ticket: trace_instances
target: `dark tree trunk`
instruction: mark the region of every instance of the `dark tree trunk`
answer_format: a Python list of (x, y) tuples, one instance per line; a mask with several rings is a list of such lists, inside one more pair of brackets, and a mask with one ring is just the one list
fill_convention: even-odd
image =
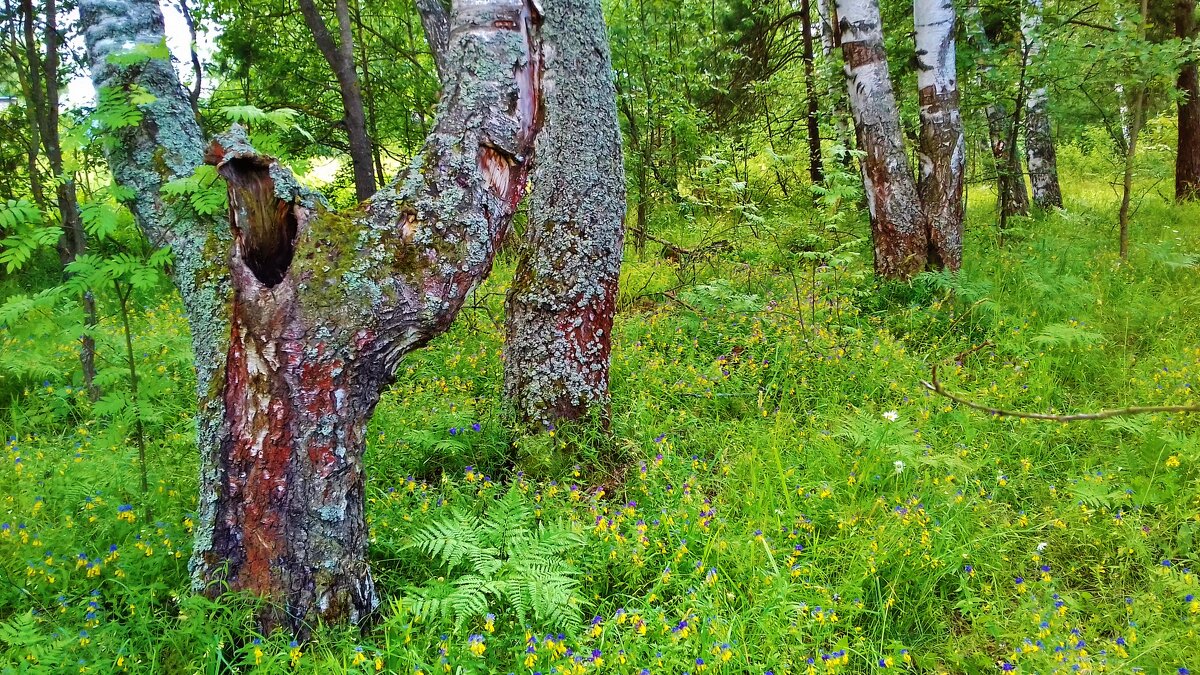
[(918, 85), (921, 121), (918, 189), (928, 228), (928, 265), (932, 268), (945, 268), (956, 272), (962, 265), (963, 211), (963, 173), (965, 150), (956, 74), (954, 32), (956, 15), (950, 0), (915, 0), (914, 6), (918, 67)]
[(802, 0), (800, 9), (803, 37), (803, 56), (807, 111), (807, 136), (809, 156), (809, 168), (810, 180), (814, 185), (822, 183), (824, 179), (820, 130), (819, 125), (819, 105), (815, 79), (815, 58), (813, 42), (813, 30), (810, 0)]
[(351, 20), (346, 0), (336, 0), (335, 10), (339, 33), (336, 44), (313, 0), (299, 0), (301, 12), (319, 50), (331, 68), (338, 82), (343, 105), (344, 121), (348, 138), (357, 199), (361, 202), (369, 198), (377, 188), (373, 163), (372, 143), (367, 131), (366, 117), (361, 90), (354, 60), (354, 51)]
[(196, 588), (215, 595), (228, 590), (250, 592), (268, 601), (260, 620), (266, 630), (283, 624), (303, 637), (317, 620), (367, 622), (379, 604), (367, 565), (362, 463), (365, 427), (383, 388), (393, 379), (401, 358), (448, 328), (472, 288), (487, 274), (522, 194), (540, 112), (540, 77), (536, 10), (521, 0), (456, 2), (447, 59), (449, 73), (436, 126), (409, 170), (348, 214), (331, 213), (320, 198), (300, 188), (287, 170), (250, 148), (239, 128), (216, 140), (206, 155), (229, 183), (229, 224), (208, 221), (162, 201), (158, 191), (166, 181), (191, 174), (205, 157), (204, 144), (184, 90), (169, 62), (153, 60), (127, 68), (107, 63), (108, 56), (134, 43), (156, 43), (163, 38), (162, 15), (153, 0), (83, 0), (81, 14), (96, 88), (138, 85), (155, 96), (140, 125), (120, 130), (107, 158), (116, 178), (136, 193), (131, 205), (142, 229), (156, 245), (170, 244), (175, 254), (174, 275), (191, 325), (196, 355), (201, 494), (192, 569)]
[[(1033, 75), (1034, 83), (1029, 89), (1025, 103), (1026, 111), (1026, 152), (1034, 205), (1043, 209), (1055, 207), (1061, 208), (1063, 204), (1057, 171), (1056, 150), (1048, 113), (1048, 99), (1046, 87), (1037, 81), (1040, 77)], [(1030, 68), (1036, 73), (1038, 69), (1042, 42), (1042, 0), (1030, 0), (1030, 6), (1024, 16), (1022, 30), (1026, 46), (1025, 50)]]
[(505, 393), (524, 423), (543, 426), (562, 420), (578, 420), (592, 413), (607, 421), (610, 348), (622, 251), (625, 208), (625, 180), (611, 60), (600, 0), (544, 0), (545, 21), (542, 30), (546, 87), (544, 127), (537, 141), (529, 216), (520, 259), (506, 300)]
[[(1177, 85), (1183, 97), (1178, 104), (1178, 135), (1176, 169), (1175, 198), (1180, 201), (1195, 200), (1200, 189), (1200, 81), (1196, 60), (1183, 63), (1178, 78)], [(1190, 40), (1196, 36), (1195, 0), (1175, 0), (1175, 20), (1176, 36), (1183, 40)]]
[(864, 185), (870, 215), (876, 274), (886, 278), (908, 278), (924, 269), (927, 257), (927, 237), (925, 221), (905, 149), (897, 105), (888, 70), (878, 0), (837, 0), (839, 34), (845, 62), (851, 112), (854, 118), (859, 148), (865, 153), (862, 162)]

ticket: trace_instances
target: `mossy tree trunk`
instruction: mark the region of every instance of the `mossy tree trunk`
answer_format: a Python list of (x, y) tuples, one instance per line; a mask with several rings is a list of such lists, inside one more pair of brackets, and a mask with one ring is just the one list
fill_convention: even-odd
[(843, 52), (851, 112), (854, 119), (859, 149), (863, 151), (862, 174), (871, 223), (875, 271), (880, 277), (905, 279), (925, 269), (927, 255), (927, 233), (914, 179), (906, 154), (898, 109), (888, 70), (878, 0), (838, 0), (836, 4), (838, 19), (838, 34)]
[(505, 394), (524, 423), (542, 426), (595, 414), (607, 420), (610, 349), (623, 242), (623, 225), (626, 207), (622, 146), (609, 48), (599, 0), (544, 0), (545, 125), (537, 141), (529, 217), (517, 270), (506, 299)]
[(962, 265), (963, 213), (962, 203), (965, 150), (957, 84), (954, 35), (956, 16), (951, 0), (915, 0), (914, 5), (918, 66), (917, 73), (921, 120), (918, 189), (928, 228), (928, 263), (931, 268), (945, 268), (956, 272)]
[[(365, 427), (383, 388), (393, 379), (401, 358), (448, 328), (472, 288), (487, 274), (522, 194), (540, 115), (541, 82), (537, 11), (524, 0), (479, 0), (456, 2), (449, 18), (448, 74), (436, 127), (407, 171), (349, 214), (334, 214), (271, 158), (257, 154), (238, 129), (216, 139), (207, 151), (185, 93), (169, 61), (152, 59), (132, 65), (117, 66), (108, 57), (163, 40), (163, 16), (154, 0), (83, 0), (80, 11), (96, 88), (141, 88), (154, 95), (138, 125), (120, 129), (107, 157), (117, 180), (135, 193), (130, 205), (151, 242), (173, 246), (175, 276), (191, 326), (196, 355), (201, 496), (192, 570), (197, 588), (211, 594), (246, 590), (268, 601), (260, 618), (265, 630), (282, 625), (304, 637), (316, 620), (366, 622), (379, 604), (367, 564), (363, 463)], [(164, 203), (159, 190), (166, 181), (191, 174), (207, 158), (228, 182), (231, 214), (226, 224), (198, 218), (184, 207)]]

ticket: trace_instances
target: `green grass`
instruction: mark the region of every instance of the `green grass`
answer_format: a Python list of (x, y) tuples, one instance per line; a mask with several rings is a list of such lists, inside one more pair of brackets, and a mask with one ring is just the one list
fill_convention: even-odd
[[(1134, 220), (1134, 256), (1123, 264), (1115, 257), (1115, 203), (1109, 185), (1090, 179), (1067, 185), (1068, 212), (1019, 221), (999, 247), (986, 194), (972, 193), (966, 269), (959, 279), (930, 275), (903, 286), (874, 286), (861, 243), (829, 269), (812, 269), (812, 236), (821, 221), (812, 211), (780, 208), (758, 214), (757, 234), (713, 214), (664, 218), (655, 230), (691, 246), (713, 231), (734, 242), (733, 250), (681, 265), (661, 260), (653, 243), (644, 260), (628, 254), (613, 360), (612, 438), (573, 428), (529, 439), (512, 437), (502, 408), (499, 316), (510, 261), (503, 262), (450, 333), (407, 361), (372, 422), (367, 460), (372, 563), (385, 601), (379, 625), (366, 635), (341, 627), (319, 630), (313, 643), (292, 648), (286, 635), (254, 636), (250, 600), (212, 602), (190, 595), (186, 566), (196, 489), (186, 337), (175, 302), (152, 298), (135, 323), (142, 370), (154, 389), (149, 496), (138, 493), (136, 454), (123, 429), (69, 388), (74, 356), (60, 319), (47, 315), (5, 334), (2, 388), (14, 398), (1, 427), (8, 442), (0, 471), (0, 672), (180, 672), (663, 673), (996, 672), (1006, 663), (1023, 672), (1176, 672), (1199, 666), (1200, 580), (1200, 429), (1194, 416), (1150, 416), (1071, 425), (990, 418), (929, 394), (919, 383), (940, 362), (945, 386), (993, 406), (1061, 411), (1194, 402), (1200, 363), (1200, 207), (1174, 207), (1149, 192)], [(513, 489), (538, 523), (557, 525), (583, 541), (563, 555), (578, 585), (568, 607), (582, 627), (565, 630), (496, 601), (455, 621), (412, 613), (416, 589), (462, 576), (411, 545), (418, 532), (454, 512), (489, 513)], [(102, 326), (101, 354), (116, 355), (117, 323)], [(991, 344), (954, 365), (953, 357), (987, 341)], [(1083, 156), (1065, 162), (1086, 178)]]

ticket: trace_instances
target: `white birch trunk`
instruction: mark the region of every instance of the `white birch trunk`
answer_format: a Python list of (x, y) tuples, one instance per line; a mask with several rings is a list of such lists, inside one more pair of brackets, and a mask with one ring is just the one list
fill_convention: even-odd
[(1062, 207), (1062, 198), (1057, 174), (1056, 153), (1047, 108), (1048, 97), (1046, 87), (1040, 83), (1037, 72), (1042, 46), (1041, 28), (1042, 24), (1042, 0), (1030, 0), (1023, 15), (1022, 30), (1029, 69), (1035, 74), (1029, 79), (1034, 80), (1026, 99), (1026, 153), (1034, 203), (1040, 208)]
[(914, 14), (918, 65), (917, 74), (921, 121), (920, 171), (918, 189), (928, 228), (929, 264), (934, 267), (945, 267), (955, 272), (961, 267), (963, 222), (962, 201), (965, 148), (957, 87), (954, 34), (956, 15), (951, 0), (914, 0)]
[(878, 0), (838, 0), (836, 4), (851, 110), (855, 124), (859, 149), (865, 153), (862, 163), (864, 184), (871, 222), (876, 274), (890, 278), (908, 278), (924, 269), (927, 257), (927, 237), (924, 217), (905, 150), (898, 108), (890, 79), (883, 38)]

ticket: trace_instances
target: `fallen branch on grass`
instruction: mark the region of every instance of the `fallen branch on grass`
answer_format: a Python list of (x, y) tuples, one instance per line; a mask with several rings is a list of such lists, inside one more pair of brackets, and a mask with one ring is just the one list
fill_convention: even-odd
[[(1028, 412), (995, 408), (978, 403), (945, 389), (938, 377), (939, 364), (933, 364), (931, 368), (931, 381), (922, 381), (922, 385), (930, 391), (973, 409), (997, 416), (1012, 417), (1027, 419), (1064, 422), (1100, 420), (1118, 417), (1157, 413), (1193, 413), (1200, 412), (1200, 405), (1160, 406), (1136, 406), (1124, 408), (1103, 410), (1095, 412), (1064, 415), (1060, 414)], [(989, 341), (965, 351), (955, 357), (955, 361), (960, 362), (967, 356), (991, 344)]]

